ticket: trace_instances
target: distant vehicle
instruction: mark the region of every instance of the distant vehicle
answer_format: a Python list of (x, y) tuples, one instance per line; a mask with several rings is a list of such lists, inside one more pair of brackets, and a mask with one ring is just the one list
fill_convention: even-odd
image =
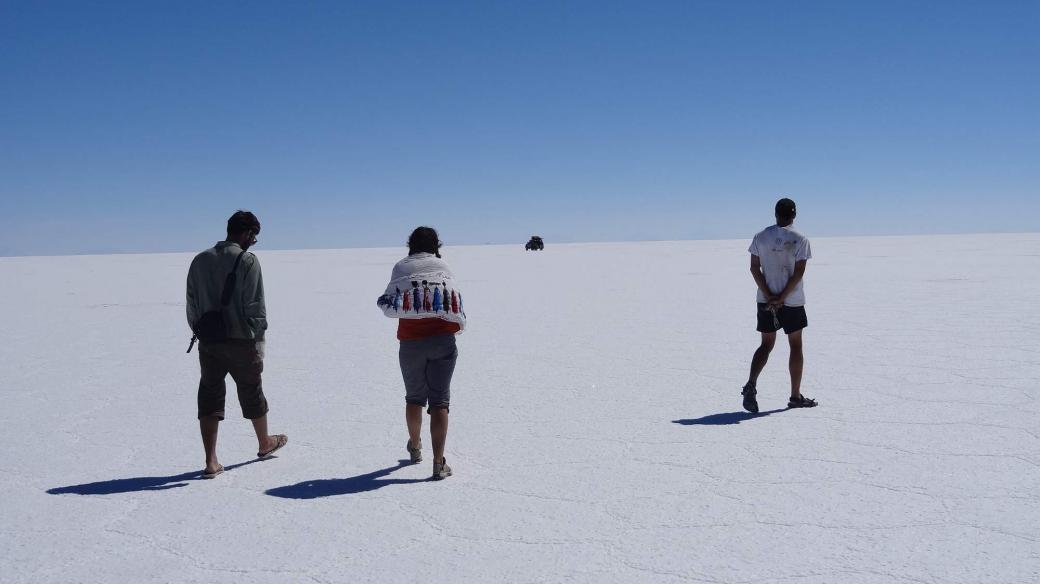
[(525, 245), (525, 250), (530, 251), (534, 250), (536, 251), (540, 251), (544, 249), (544, 242), (540, 236), (534, 235)]

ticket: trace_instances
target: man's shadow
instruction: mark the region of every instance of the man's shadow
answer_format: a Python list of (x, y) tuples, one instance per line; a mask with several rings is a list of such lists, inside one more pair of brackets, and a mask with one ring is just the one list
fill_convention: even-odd
[(687, 419), (673, 420), (673, 423), (683, 425), (733, 425), (746, 421), (767, 416), (773, 414), (788, 411), (789, 408), (782, 408), (773, 410), (756, 413), (752, 413), (744, 411), (733, 412), (714, 414), (694, 419)]
[(425, 482), (431, 479), (392, 479), (376, 480), (413, 463), (409, 460), (399, 460), (397, 465), (349, 478), (312, 480), (270, 489), (264, 493), (272, 496), (291, 499), (310, 499), (372, 491), (393, 484), (405, 484)]
[[(53, 488), (45, 491), (50, 494), (107, 495), (133, 492), (158, 491), (187, 486), (188, 481), (202, 480), (203, 471), (199, 470), (170, 476), (139, 477), (119, 479)], [(229, 471), (240, 467), (258, 462), (265, 459), (259, 458), (232, 465), (225, 466), (225, 471)]]

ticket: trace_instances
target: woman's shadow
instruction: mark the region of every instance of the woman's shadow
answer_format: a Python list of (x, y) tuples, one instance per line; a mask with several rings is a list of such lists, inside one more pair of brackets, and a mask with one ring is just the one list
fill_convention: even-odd
[(756, 413), (742, 411), (714, 414), (694, 419), (687, 419), (673, 420), (673, 423), (683, 425), (729, 425), (738, 424), (745, 421), (770, 415), (776, 413), (787, 411), (789, 407)]
[(310, 499), (372, 491), (393, 484), (405, 484), (425, 482), (431, 479), (392, 479), (376, 480), (404, 467), (413, 465), (410, 460), (399, 460), (397, 465), (349, 478), (312, 480), (270, 489), (264, 493), (272, 496), (291, 499)]

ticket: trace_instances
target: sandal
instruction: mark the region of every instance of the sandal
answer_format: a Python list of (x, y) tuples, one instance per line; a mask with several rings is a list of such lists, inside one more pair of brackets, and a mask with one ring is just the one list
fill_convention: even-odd
[(800, 395), (796, 398), (791, 398), (788, 403), (788, 408), (807, 408), (816, 407), (818, 404), (816, 400)]
[(410, 461), (412, 464), (416, 464), (422, 461), (421, 440), (419, 441), (418, 446), (413, 448), (409, 437), (406, 447), (408, 452), (410, 456)]
[(759, 413), (759, 408), (756, 397), (757, 391), (755, 385), (749, 382), (742, 388), (743, 402), (743, 406), (745, 410), (751, 413)]
[(225, 471), (224, 465), (219, 465), (217, 469), (214, 472), (204, 471), (201, 476), (202, 479), (212, 479), (221, 474)]
[(287, 441), (287, 436), (283, 434), (273, 436), (275, 439), (275, 445), (270, 449), (266, 451), (261, 451), (257, 453), (257, 458), (264, 458), (269, 456), (282, 447), (286, 445)]

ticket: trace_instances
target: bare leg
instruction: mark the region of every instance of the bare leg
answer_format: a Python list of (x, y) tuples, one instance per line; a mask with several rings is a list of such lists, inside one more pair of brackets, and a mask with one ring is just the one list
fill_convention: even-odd
[(753, 386), (757, 384), (757, 380), (768, 360), (771, 351), (775, 345), (776, 333), (761, 333), (761, 343), (754, 354), (751, 366), (748, 382)]
[(220, 419), (215, 416), (207, 416), (200, 418), (200, 429), (205, 452), (206, 465), (205, 470), (210, 473), (215, 472), (219, 469), (220, 465), (217, 459), (216, 449), (219, 425)]
[(800, 330), (788, 335), (790, 350), (789, 367), (791, 379), (791, 395), (792, 399), (796, 398), (800, 396), (800, 389), (803, 367), (802, 336), (802, 331)]
[(406, 420), (409, 436), (410, 445), (414, 448), (420, 444), (423, 413), (423, 406), (408, 403), (406, 406)]
[(443, 462), (445, 445), (448, 426), (448, 409), (433, 409), (430, 414), (431, 418), (430, 426), (431, 430), (431, 438), (434, 456), (434, 462)]
[(258, 440), (258, 452), (265, 452), (273, 448), (277, 443), (275, 438), (271, 437), (268, 433), (267, 415), (265, 414), (264, 416), (251, 420)]

